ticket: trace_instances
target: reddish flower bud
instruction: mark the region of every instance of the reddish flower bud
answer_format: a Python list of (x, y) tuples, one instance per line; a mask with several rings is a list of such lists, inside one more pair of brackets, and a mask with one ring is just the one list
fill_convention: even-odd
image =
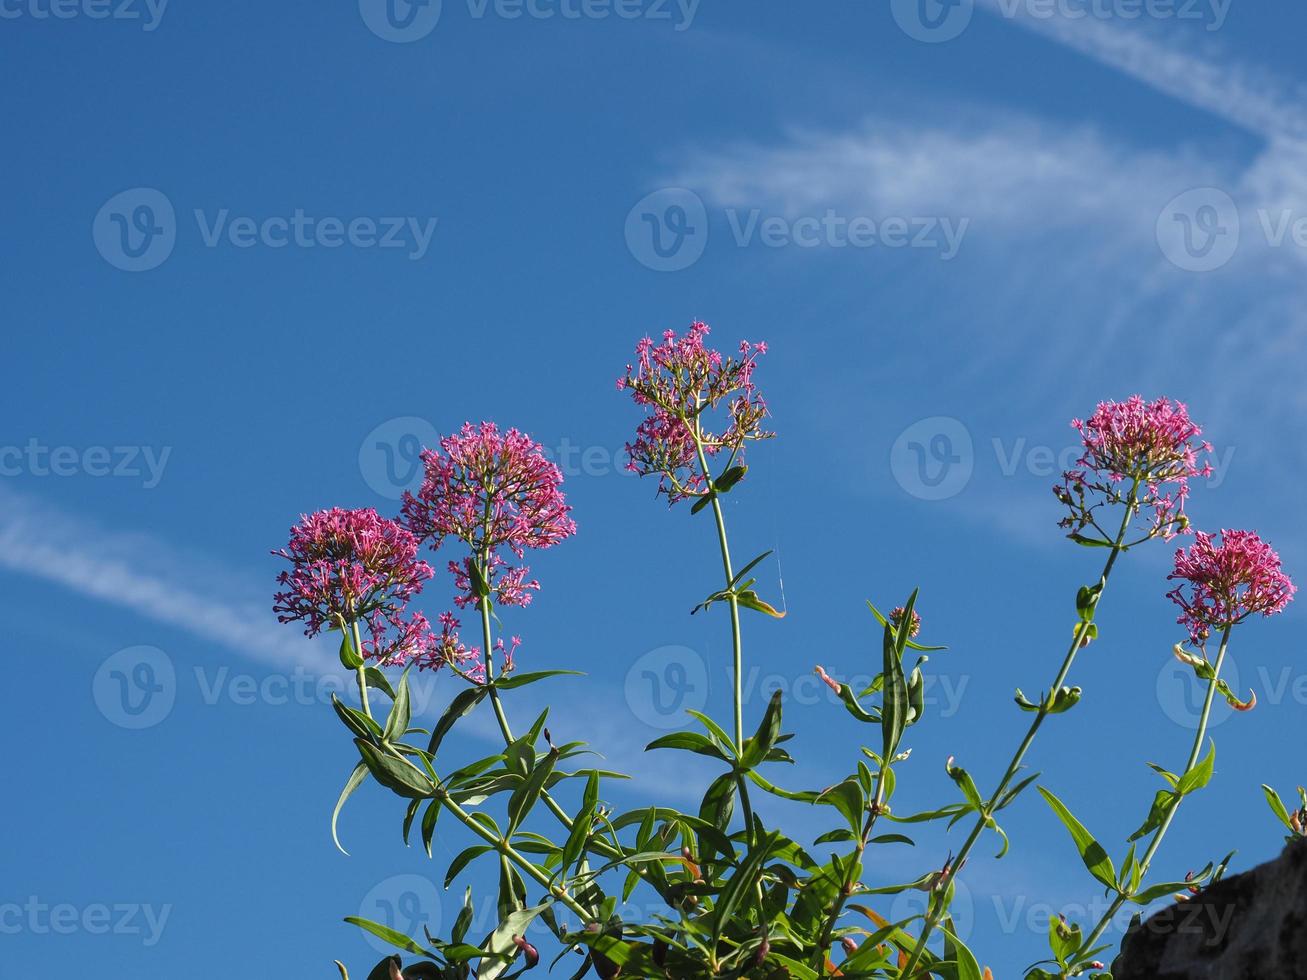
[(523, 937), (515, 935), (511, 937), (514, 943), (523, 954), (526, 961), (526, 970), (535, 967), (539, 961), (539, 953), (537, 949)]

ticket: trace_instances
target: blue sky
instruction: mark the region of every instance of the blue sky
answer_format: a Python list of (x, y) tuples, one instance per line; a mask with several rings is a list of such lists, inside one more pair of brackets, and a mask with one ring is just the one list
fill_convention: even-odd
[[(826, 785), (852, 766), (862, 732), (810, 682), (814, 662), (843, 677), (874, 672), (875, 632), (863, 600), (893, 605), (919, 584), (928, 638), (952, 648), (932, 661), (933, 717), (913, 732), (898, 805), (915, 811), (953, 800), (942, 762), (950, 753), (991, 786), (1025, 724), (1009, 696), (1048, 684), (1066, 640), (1074, 588), (1096, 576), (1099, 557), (1061, 539), (1049, 484), (1073, 437), (1067, 420), (1136, 391), (1185, 399), (1217, 448), (1218, 474), (1191, 499), (1197, 525), (1255, 528), (1279, 547), (1291, 572), (1307, 567), (1301, 513), (1307, 128), (1299, 43), (1304, 13), (1243, 4), (975, 0), (928, 28), (912, 4), (600, 3), (450, 1), (388, 17), (382, 4), (125, 4), (3, 0), (5, 225), (0, 247), (5, 331), (0, 546), (14, 741), (0, 826), (0, 963), (15, 973), (93, 962), (103, 975), (328, 976), (335, 957), (364, 972), (379, 956), (342, 916), (412, 910), (448, 924), (462, 890), (441, 891), (444, 867), (399, 842), (400, 805), (375, 789), (356, 795), (341, 822), (349, 859), (333, 850), (327, 818), (354, 752), (329, 708), (333, 653), (272, 619), (272, 558), (298, 512), (336, 504), (392, 510), (413, 441), (482, 417), (525, 428), (560, 457), (580, 534), (533, 564), (544, 586), (536, 605), (507, 617), (527, 666), (582, 668), (590, 678), (515, 699), (520, 720), (551, 696), (556, 735), (590, 740), (639, 780), (613, 800), (697, 802), (680, 761), (642, 756), (669, 703), (729, 711), (726, 614), (687, 615), (719, 582), (711, 527), (653, 499), (653, 485), (620, 474), (620, 449), (637, 417), (612, 386), (638, 336), (706, 319), (723, 347), (743, 337), (771, 345), (759, 374), (777, 429), (727, 508), (737, 554), (775, 550), (759, 588), (790, 611), (784, 622), (746, 622), (751, 718), (780, 684), (801, 767), (787, 782)], [(1099, 618), (1104, 635), (1076, 667), (1085, 701), (1047, 727), (1030, 761), (1116, 854), (1156, 789), (1143, 761), (1182, 764), (1192, 710), (1168, 654), (1179, 633), (1164, 595), (1171, 548), (1158, 543), (1126, 557)], [(1304, 778), (1297, 751), (1306, 692), (1300, 609), (1237, 634), (1238, 679), (1262, 699), (1257, 712), (1219, 720), (1217, 782), (1185, 804), (1156, 869), (1177, 876), (1237, 847), (1240, 869), (1274, 855), (1280, 840), (1258, 784), (1288, 792)], [(1061, 829), (1033, 795), (1007, 812), (1014, 849), (1001, 863), (980, 849), (967, 870), (968, 930), (981, 958), (1006, 978), (1043, 953), (1047, 910), (1078, 911), (1097, 897)], [(930, 830), (868, 871), (879, 885), (937, 868), (954, 841)], [(810, 836), (829, 828), (824, 815), (779, 805), (767, 814)], [(484, 719), (475, 716), (452, 746), (467, 759), (492, 747)], [(457, 688), (444, 677), (422, 691), (428, 719)], [(650, 687), (647, 674), (689, 684), (678, 699)], [(431, 612), (447, 604), (443, 581), (429, 589)], [(461, 848), (450, 830), (437, 859)]]

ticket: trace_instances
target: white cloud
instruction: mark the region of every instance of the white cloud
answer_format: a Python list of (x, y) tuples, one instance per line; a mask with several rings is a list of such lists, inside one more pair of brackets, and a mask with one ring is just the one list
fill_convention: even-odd
[(118, 533), (0, 487), (0, 567), (61, 585), (73, 591), (131, 611), (152, 621), (174, 627), (251, 659), (282, 668), (323, 662), (324, 645), (304, 639), (294, 628), (276, 623), (268, 597), (255, 595), (231, 572), (195, 556), (184, 555), (152, 536)]
[(1146, 21), (1129, 21), (1129, 27), (1119, 26), (1111, 20), (1089, 16), (1070, 17), (1051, 8), (1046, 15), (1034, 16), (1031, 5), (1017, 0), (979, 0), (979, 8), (1073, 49), (1138, 80), (1160, 92), (1272, 140), (1307, 140), (1307, 115), (1301, 108), (1307, 95), (1300, 86), (1285, 81), (1261, 69), (1228, 61), (1209, 40), (1207, 53), (1196, 54), (1159, 41), (1157, 31), (1147, 30)]

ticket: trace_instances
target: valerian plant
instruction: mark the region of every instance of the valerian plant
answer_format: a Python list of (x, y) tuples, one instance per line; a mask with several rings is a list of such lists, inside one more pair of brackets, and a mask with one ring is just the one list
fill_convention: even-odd
[[(926, 655), (942, 648), (917, 641), (923, 625), (915, 589), (886, 613), (867, 602), (879, 641), (873, 681), (860, 691), (814, 668), (867, 737), (847, 777), (827, 787), (792, 790), (780, 692), (754, 720), (743, 712), (744, 620), (784, 617), (751, 576), (770, 551), (736, 565), (721, 499), (746, 484), (748, 445), (771, 438), (766, 403), (753, 378), (767, 346), (742, 342), (732, 356), (708, 347), (708, 326), (695, 322), (686, 334), (642, 340), (618, 385), (644, 414), (627, 449), (632, 471), (655, 477), (670, 506), (711, 513), (721, 579), (693, 612), (727, 608), (732, 641), (733, 715), (726, 723), (690, 710), (686, 728), (655, 739), (648, 750), (694, 753), (717, 767), (693, 813), (655, 804), (622, 812), (611, 801), (618, 773), (586, 765), (582, 742), (555, 743), (543, 711), (524, 728), (514, 727), (508, 708), (514, 691), (573, 670), (516, 671), (519, 637), (504, 638), (499, 609), (528, 606), (541, 587), (524, 562), (528, 551), (558, 546), (577, 532), (557, 468), (521, 430), (469, 424), (423, 452), (424, 480), (393, 520), (369, 510), (333, 509), (306, 516), (291, 530), (274, 607), (281, 620), (340, 634), (340, 663), (357, 678), (358, 705), (332, 700), (357, 757), (330, 818), (333, 839), (345, 801), (369, 779), (404, 801), (402, 838), (418, 834), (430, 858), (442, 814), (476, 840), (456, 855), (443, 876), (446, 888), (474, 863), (497, 876), (495, 926), (476, 932), (472, 890), (447, 935), (408, 936), (378, 922), (348, 919), (401, 951), (373, 967), (367, 979), (509, 980), (542, 965), (542, 952), (528, 936), (548, 936), (567, 975), (579, 978), (924, 978), (991, 980), (960, 936), (950, 910), (959, 876), (986, 831), (1009, 849), (999, 819), (1040, 777), (1024, 771), (1025, 758), (1046, 720), (1077, 707), (1082, 691), (1068, 683), (1077, 656), (1099, 636), (1097, 618), (1115, 565), (1134, 548), (1192, 533), (1184, 508), (1190, 479), (1210, 473), (1200, 432), (1181, 403), (1138, 398), (1101, 404), (1087, 421), (1075, 421), (1085, 452), (1055, 488), (1070, 541), (1104, 555), (1099, 575), (1075, 591), (1070, 642), (1050, 685), (1032, 697), (1017, 689), (1013, 711), (1029, 716), (1025, 733), (990, 793), (952, 756), (944, 767), (958, 798), (915, 815), (893, 809), (899, 768), (909, 757), (914, 728), (925, 719)], [(1118, 909), (1201, 887), (1219, 876), (1230, 858), (1179, 881), (1144, 881), (1183, 800), (1214, 778), (1214, 747), (1202, 754), (1214, 698), (1251, 709), (1221, 676), (1232, 632), (1252, 616), (1278, 614), (1295, 592), (1274, 551), (1252, 532), (1226, 530), (1217, 538), (1200, 532), (1176, 556), (1171, 593), (1188, 637), (1174, 652), (1206, 686), (1206, 700), (1187, 763), (1176, 773), (1150, 762), (1163, 783), (1118, 869), (1101, 845), (1048, 787), (1038, 786), (1090, 872), (1112, 897), (1107, 915), (1089, 929), (1057, 917), (1049, 924), (1050, 957), (1029, 968), (1028, 978), (1103, 976), (1101, 938)], [(884, 881), (879, 849), (915, 844), (902, 830), (933, 822), (968, 828), (958, 848), (908, 881)], [(809, 842), (798, 840), (764, 821), (753, 804), (760, 793), (829, 815), (832, 828)], [(484, 703), (493, 715), (501, 746), (479, 759), (452, 759), (444, 744), (450, 732)], [(438, 718), (415, 724), (409, 677), (413, 670), (452, 672), (462, 686)], [(419, 553), (443, 552), (454, 599), (433, 623), (413, 605), (437, 575)], [(925, 913), (893, 922), (876, 907), (889, 896), (912, 890), (926, 893)], [(1270, 807), (1295, 836), (1307, 831), (1307, 803), (1292, 814), (1268, 787)], [(480, 639), (466, 640), (460, 615), (474, 614)], [(648, 914), (622, 916), (637, 891)]]

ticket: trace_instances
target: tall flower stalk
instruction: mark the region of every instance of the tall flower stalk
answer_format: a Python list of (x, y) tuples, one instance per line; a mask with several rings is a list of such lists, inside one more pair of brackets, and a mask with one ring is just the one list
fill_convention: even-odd
[[(1120, 888), (1108, 908), (1083, 942), (1081, 956), (1087, 956), (1125, 903), (1139, 900), (1141, 887), (1186, 795), (1204, 786), (1212, 775), (1215, 748), (1203, 759), (1202, 752), (1215, 699), (1219, 692), (1236, 711), (1250, 711), (1256, 704), (1255, 694), (1242, 701), (1221, 677), (1233, 629), (1252, 615), (1272, 616), (1280, 612), (1291, 600), (1297, 588), (1282, 570), (1280, 556), (1254, 532), (1222, 530), (1219, 543), (1213, 536), (1200, 531), (1190, 548), (1177, 550), (1172, 580), (1180, 582), (1168, 595), (1182, 608), (1178, 620), (1200, 652), (1193, 654), (1176, 645), (1175, 655), (1206, 683), (1206, 692), (1192, 746), (1184, 769), (1179, 774), (1164, 774), (1169, 788), (1158, 793), (1145, 823), (1131, 840), (1152, 834), (1143, 855), (1121, 873), (1127, 888)], [(1219, 647), (1214, 662), (1207, 660), (1205, 646), (1213, 632), (1220, 633)]]
[[(1199, 461), (1202, 453), (1211, 451), (1209, 443), (1197, 441), (1202, 431), (1190, 421), (1185, 405), (1161, 398), (1149, 403), (1137, 395), (1124, 402), (1102, 402), (1088, 421), (1073, 420), (1072, 425), (1081, 435), (1083, 452), (1076, 466), (1053, 491), (1069, 512), (1060, 525), (1069, 530), (1068, 536), (1082, 546), (1110, 548), (1097, 582), (1078, 591), (1076, 605), (1079, 618), (1072, 639), (1050, 688), (1037, 704), (1028, 701), (1018, 691), (1018, 704), (1034, 716), (994, 792), (978, 808), (974, 824), (935, 890), (920, 933), (902, 975), (911, 978), (933, 932), (947, 910), (950, 881), (963, 866), (985, 829), (994, 826), (994, 813), (1012, 800), (1005, 798), (1046, 718), (1071, 708), (1079, 698), (1079, 689), (1065, 686), (1079, 651), (1099, 635), (1094, 617), (1120, 554), (1154, 537), (1170, 538), (1189, 529), (1183, 510), (1190, 478), (1208, 476), (1211, 464)], [(1100, 524), (1103, 508), (1121, 508), (1119, 528), (1109, 537)], [(1138, 540), (1127, 541), (1140, 510), (1152, 510)]]
[[(729, 605), (732, 632), (733, 736), (737, 751), (743, 747), (744, 735), (742, 684), (743, 666), (740, 608), (741, 604), (776, 617), (783, 615), (757, 596), (734, 569), (720, 496), (730, 491), (748, 472), (743, 460), (745, 444), (774, 436), (762, 428), (767, 406), (752, 377), (759, 356), (766, 353), (766, 343), (741, 342), (738, 356), (727, 356), (706, 346), (709, 326), (695, 321), (682, 337), (668, 329), (659, 344), (646, 337), (636, 346), (636, 360), (618, 380), (617, 387), (630, 392), (634, 401), (649, 413), (638, 427), (635, 441), (627, 445), (629, 471), (659, 477), (659, 493), (666, 495), (670, 504), (693, 498), (692, 514), (710, 505), (713, 511), (725, 582), (702, 606), (724, 599)], [(725, 456), (716, 476), (709, 461)], [(720, 425), (710, 417), (716, 411), (722, 416)]]

